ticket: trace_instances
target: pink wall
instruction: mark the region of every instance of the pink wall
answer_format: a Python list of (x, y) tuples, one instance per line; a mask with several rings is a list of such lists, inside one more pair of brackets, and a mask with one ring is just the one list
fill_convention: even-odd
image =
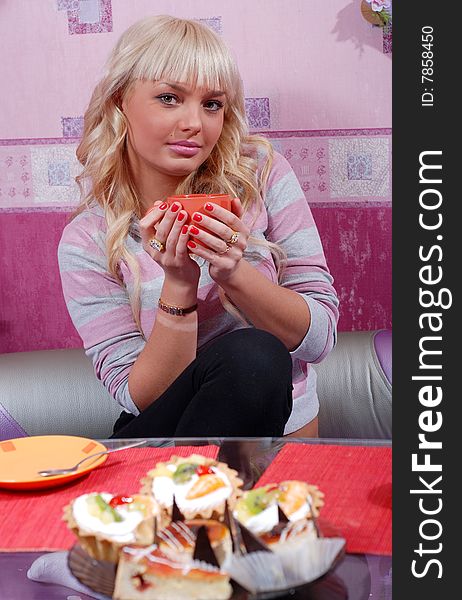
[[(0, 270), (8, 273), (8, 283), (0, 288), (0, 352), (10, 352), (45, 349), (81, 347), (81, 341), (68, 316), (61, 291), (56, 252), (61, 233), (70, 213), (61, 212), (4, 213), (1, 218), (0, 247), (9, 249), (8, 255), (0, 254)], [(341, 303), (339, 331), (391, 328), (391, 211), (389, 207), (373, 207), (366, 210), (359, 207), (340, 207), (335, 210), (314, 206), (313, 214), (321, 234), (327, 258)]]
[(62, 301), (56, 262), (56, 248), (66, 216), (79, 199), (73, 179), (80, 169), (75, 157), (83, 113), (106, 56), (121, 32), (131, 23), (148, 14), (170, 14), (203, 20), (227, 40), (238, 62), (244, 82), (250, 129), (264, 133), (292, 164), (315, 216), (341, 301), (340, 330), (391, 328), (391, 31), (370, 26), (360, 15), (360, 0), (291, 0), (290, 4), (279, 0), (156, 0), (46, 0), (3, 0), (0, 4), (0, 38), (4, 44), (1, 65), (2, 94), (0, 120), (0, 352), (80, 346)]
[[(361, 0), (232, 0), (92, 0), (3, 0), (0, 4), (0, 36), (4, 49), (2, 61), (2, 110), (0, 116), (0, 138), (62, 137), (61, 118), (82, 115), (105, 59), (120, 33), (134, 21), (151, 14), (170, 14), (190, 18), (207, 19), (222, 35), (232, 49), (240, 67), (247, 97), (270, 98), (271, 129), (286, 130), (391, 127), (391, 54), (383, 52), (383, 31), (365, 22), (360, 13)], [(77, 28), (76, 20), (100, 22)], [(64, 9), (73, 6), (86, 6), (81, 11)], [(101, 33), (73, 33), (77, 30), (93, 30)]]

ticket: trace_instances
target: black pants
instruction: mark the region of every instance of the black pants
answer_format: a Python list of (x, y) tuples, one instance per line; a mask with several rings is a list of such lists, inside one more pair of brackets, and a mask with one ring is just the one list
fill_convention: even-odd
[(245, 328), (223, 335), (210, 343), (157, 400), (137, 416), (123, 412), (115, 424), (113, 437), (121, 438), (154, 437), (198, 437), (281, 436), (292, 409), (292, 362), (288, 351), (279, 339), (267, 332), (252, 328)]

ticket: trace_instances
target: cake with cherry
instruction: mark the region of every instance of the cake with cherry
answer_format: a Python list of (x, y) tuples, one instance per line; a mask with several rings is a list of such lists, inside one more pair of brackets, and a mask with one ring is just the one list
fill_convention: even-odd
[(132, 495), (115, 495), (105, 492), (94, 492), (79, 496), (64, 508), (64, 519), (69, 527), (77, 537), (82, 548), (91, 556), (96, 559), (117, 563), (120, 549), (126, 544), (133, 544), (148, 545), (153, 543), (155, 530), (155, 521), (158, 509), (151, 496), (138, 494)]
[(197, 518), (212, 519), (218, 519), (223, 516), (226, 502), (232, 508), (241, 492), (242, 481), (237, 476), (237, 472), (225, 464), (196, 454), (185, 457), (173, 456), (170, 461), (157, 463), (154, 469), (148, 472), (147, 477), (143, 479), (142, 494), (150, 494), (159, 508), (162, 526), (168, 525), (172, 519), (172, 515), (174, 500), (185, 519), (189, 520)]

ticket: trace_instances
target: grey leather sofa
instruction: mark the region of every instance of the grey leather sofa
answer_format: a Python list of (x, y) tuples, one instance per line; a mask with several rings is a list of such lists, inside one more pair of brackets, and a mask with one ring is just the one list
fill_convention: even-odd
[[(78, 435), (102, 439), (110, 436), (114, 422), (120, 413), (120, 408), (96, 378), (90, 361), (81, 349), (65, 349), (6, 354), (0, 356), (0, 440), (29, 435), (56, 434)], [(391, 439), (392, 382), (391, 377), (391, 331), (382, 330), (371, 332), (344, 332), (339, 334), (337, 345), (324, 361), (315, 367), (318, 377), (318, 393), (320, 401), (319, 427), (321, 438)]]

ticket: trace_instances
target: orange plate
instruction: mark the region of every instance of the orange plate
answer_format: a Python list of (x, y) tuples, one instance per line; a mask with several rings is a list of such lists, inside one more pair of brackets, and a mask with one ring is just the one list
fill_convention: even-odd
[(103, 455), (85, 463), (75, 473), (43, 477), (36, 473), (41, 470), (70, 467), (89, 455), (107, 450), (104, 445), (91, 439), (75, 436), (53, 435), (18, 438), (0, 442), (0, 487), (15, 489), (35, 489), (56, 486), (81, 477), (106, 461), (108, 455)]

